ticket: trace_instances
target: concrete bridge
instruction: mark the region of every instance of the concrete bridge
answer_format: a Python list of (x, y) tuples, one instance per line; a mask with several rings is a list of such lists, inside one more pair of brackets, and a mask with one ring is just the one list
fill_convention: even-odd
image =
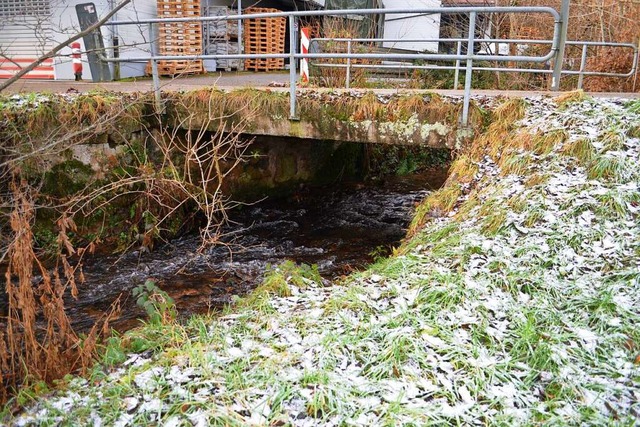
[[(213, 76), (167, 80), (163, 88), (166, 119), (178, 126), (196, 129), (204, 126), (211, 131), (217, 130), (222, 120), (225, 130), (239, 130), (246, 134), (347, 142), (378, 143), (400, 145), (425, 145), (436, 148), (454, 148), (459, 138), (457, 131), (457, 119), (460, 109), (460, 95), (452, 91), (435, 92), (423, 90), (398, 90), (300, 89), (298, 100), (299, 120), (288, 120), (288, 88), (284, 86), (288, 76), (282, 73), (262, 74), (235, 73), (219, 77)], [(129, 93), (152, 90), (152, 83), (148, 80), (141, 81), (97, 83), (73, 82), (42, 82), (30, 81), (20, 82), (10, 88), (7, 93), (29, 92), (80, 93), (101, 91)], [(212, 108), (216, 108), (220, 117), (212, 121)]]
[[(462, 96), (462, 90), (368, 89), (333, 89), (319, 88), (299, 90), (299, 121), (288, 120), (288, 73), (255, 73), (239, 72), (203, 76), (195, 76), (163, 80), (162, 88), (168, 99), (169, 117), (182, 126), (201, 127), (208, 118), (211, 103), (225, 102), (224, 97), (218, 96), (223, 92), (236, 102), (227, 103), (224, 112), (227, 120), (226, 129), (248, 117), (242, 128), (246, 134), (350, 142), (377, 143), (400, 145), (424, 145), (436, 148), (454, 148), (462, 142), (457, 124)], [(7, 89), (4, 94), (25, 92), (82, 93), (99, 91), (120, 92), (145, 92), (153, 90), (153, 83), (149, 78), (135, 81), (94, 83), (65, 81), (20, 81)], [(542, 91), (532, 92), (504, 91), (474, 91), (475, 100), (498, 96), (519, 97), (550, 94)], [(186, 92), (199, 93), (201, 104), (194, 109), (177, 108), (170, 100)], [(483, 120), (477, 107), (471, 114), (471, 128), (479, 126)], [(596, 93), (591, 96), (634, 98), (640, 94)], [(221, 123), (217, 120), (207, 124), (211, 131)], [(207, 99), (206, 91), (210, 91), (213, 95)], [(186, 115), (193, 115), (191, 120), (185, 120)]]
[[(245, 74), (241, 73), (217, 79), (211, 76), (167, 81), (163, 91), (164, 113), (156, 114), (151, 81), (102, 83), (50, 82), (17, 82), (8, 93), (26, 92), (87, 93), (86, 96), (54, 96), (41, 98), (26, 95), (12, 107), (7, 102), (3, 117), (13, 123), (4, 137), (17, 153), (32, 153), (23, 156), (25, 178), (41, 183), (44, 195), (55, 200), (104, 182), (139, 173), (144, 175), (137, 182), (164, 176), (167, 172), (162, 155), (174, 156), (168, 146), (178, 149), (176, 161), (187, 164), (184, 147), (189, 146), (196, 153), (222, 130), (241, 134), (240, 143), (247, 142), (246, 151), (232, 152), (221, 187), (222, 192), (236, 200), (254, 201), (270, 195), (285, 195), (305, 184), (315, 185), (332, 184), (348, 176), (358, 177), (367, 173), (371, 147), (362, 143), (375, 143), (385, 159), (401, 145), (423, 147), (436, 158), (444, 151), (456, 148), (467, 141), (458, 128), (462, 99), (461, 93), (453, 91), (300, 89), (298, 96), (299, 120), (289, 120), (289, 89), (280, 85), (286, 74)], [(497, 94), (521, 97), (540, 93), (476, 92), (470, 117), (472, 126), (479, 130), (490, 121), (491, 97)], [(125, 221), (130, 211), (128, 198), (110, 210), (111, 217)], [(639, 95), (623, 94), (627, 99)]]

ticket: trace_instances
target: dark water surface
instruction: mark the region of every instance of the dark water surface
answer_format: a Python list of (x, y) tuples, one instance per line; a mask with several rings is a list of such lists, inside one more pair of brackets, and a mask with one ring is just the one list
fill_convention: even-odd
[(85, 330), (91, 327), (95, 319), (105, 312), (116, 298), (121, 295), (122, 315), (112, 325), (121, 331), (133, 327), (144, 314), (130, 294), (131, 290), (151, 278), (174, 299), (180, 316), (206, 312), (211, 309), (219, 309), (232, 300), (234, 295), (244, 295), (259, 284), (267, 264), (277, 264), (288, 259), (297, 263), (316, 264), (324, 278), (331, 279), (367, 265), (372, 259), (372, 252), (396, 244), (403, 238), (415, 204), (420, 201), (432, 190), (441, 186), (446, 177), (446, 169), (424, 174), (393, 178), (382, 184), (343, 184), (338, 190), (327, 188), (309, 190), (304, 189), (285, 200), (267, 200), (229, 213), (233, 224), (225, 229), (227, 245), (215, 246), (198, 254), (199, 242), (198, 236), (187, 236), (157, 248), (151, 253), (134, 251), (125, 255), (96, 257), (85, 262), (84, 271), (86, 282), (79, 286), (79, 299), (67, 301), (68, 312), (76, 330)]

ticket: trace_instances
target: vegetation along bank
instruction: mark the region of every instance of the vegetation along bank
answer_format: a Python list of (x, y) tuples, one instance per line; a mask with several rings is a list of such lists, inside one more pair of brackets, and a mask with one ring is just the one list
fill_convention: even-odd
[(593, 100), (578, 93), (557, 99), (541, 98), (505, 100), (493, 113), (491, 124), (469, 145), (458, 153), (446, 185), (419, 205), (405, 244), (392, 256), (339, 283), (325, 286), (311, 267), (283, 264), (269, 273), (261, 287), (219, 317), (197, 316), (182, 324), (176, 322), (170, 306), (160, 304), (146, 326), (109, 339), (101, 361), (81, 377), (69, 377), (53, 392), (22, 392), (17, 401), (26, 408), (11, 416), (5, 409), (5, 422), (13, 424), (177, 425), (464, 425), (633, 425), (640, 419), (640, 276), (640, 169), (640, 101)]

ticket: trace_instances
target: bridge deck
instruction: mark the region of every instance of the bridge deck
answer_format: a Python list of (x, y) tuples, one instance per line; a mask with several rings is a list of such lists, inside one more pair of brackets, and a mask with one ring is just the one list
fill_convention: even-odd
[[(175, 91), (180, 90), (193, 90), (202, 87), (214, 85), (229, 90), (248, 87), (261, 88), (267, 88), (271, 90), (289, 90), (287, 88), (277, 86), (288, 85), (289, 74), (284, 72), (276, 73), (229, 72), (200, 76), (189, 76), (173, 79), (161, 79), (163, 90)], [(122, 92), (149, 91), (153, 90), (153, 85), (150, 78), (143, 78), (132, 81), (125, 81), (94, 83), (87, 81), (80, 82), (70, 81), (32, 80), (21, 80), (8, 88), (2, 93), (7, 94), (23, 92), (48, 92), (63, 93), (73, 89), (83, 93), (95, 90), (105, 90)], [(516, 97), (551, 93), (547, 91), (517, 91), (483, 90), (473, 89), (473, 95), (500, 96)], [(593, 96), (600, 97), (640, 98), (640, 93), (603, 93), (589, 93)], [(396, 93), (400, 91), (404, 93), (417, 93), (426, 91), (417, 89), (366, 89), (378, 93)], [(462, 96), (463, 90), (443, 90), (437, 89), (428, 91), (453, 96)], [(320, 89), (314, 88), (314, 90), (334, 90), (332, 89)]]

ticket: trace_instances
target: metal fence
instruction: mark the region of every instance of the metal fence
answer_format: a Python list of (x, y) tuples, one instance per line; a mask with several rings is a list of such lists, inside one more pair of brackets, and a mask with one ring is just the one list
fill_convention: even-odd
[[(578, 75), (577, 89), (582, 89), (585, 76), (592, 76), (626, 78), (635, 75), (638, 63), (638, 47), (631, 43), (598, 42), (584, 41), (566, 41), (566, 46), (582, 46), (579, 70), (561, 69), (561, 75)], [(346, 64), (315, 63), (312, 65), (322, 68), (345, 68), (345, 87), (350, 89), (352, 69), (385, 69), (402, 71), (403, 70), (454, 70), (453, 89), (458, 89), (459, 83), (459, 73), (463, 68), (459, 59), (455, 60), (453, 65), (447, 65), (403, 63), (361, 64), (352, 64), (351, 59), (347, 59)], [(634, 56), (629, 71), (622, 73), (595, 71), (588, 71), (587, 67), (588, 47), (610, 47), (630, 50)], [(456, 43), (456, 55), (462, 55), (463, 44), (468, 40), (459, 38), (411, 39), (350, 38), (313, 38), (310, 42), (311, 49), (322, 49), (322, 42), (343, 43), (347, 53), (351, 53), (364, 43), (394, 43), (400, 45), (404, 43), (430, 42), (437, 43)], [(495, 39), (483, 38), (476, 41), (488, 47), (484, 54), (489, 55), (499, 51), (498, 45), (552, 45), (552, 40), (510, 39)], [(550, 67), (542, 69), (538, 68), (496, 67), (481, 66), (473, 65), (473, 71), (510, 72), (551, 74), (555, 71)], [(375, 48), (379, 50), (397, 49), (384, 46)]]
[[(103, 61), (114, 62), (151, 61), (153, 79), (157, 105), (161, 106), (160, 81), (158, 72), (157, 61), (164, 60), (216, 59), (285, 58), (289, 59), (290, 85), (289, 89), (290, 101), (290, 119), (295, 120), (297, 116), (296, 99), (297, 77), (296, 60), (301, 59), (371, 59), (389, 61), (401, 60), (444, 61), (456, 61), (456, 68), (465, 70), (465, 82), (462, 113), (459, 124), (464, 127), (468, 126), (469, 106), (471, 94), (472, 73), (479, 68), (473, 66), (474, 61), (486, 61), (528, 63), (546, 63), (552, 61), (554, 65), (550, 73), (553, 77), (552, 90), (559, 90), (563, 62), (555, 59), (564, 57), (569, 0), (563, 0), (561, 13), (550, 7), (452, 7), (341, 10), (304, 11), (189, 18), (152, 19), (131, 21), (112, 21), (104, 25), (112, 26), (135, 25), (148, 25), (149, 34), (155, 34), (154, 26), (160, 24), (184, 22), (206, 22), (224, 20), (239, 20), (261, 18), (286, 17), (288, 21), (289, 52), (280, 54), (181, 55), (159, 55), (152, 37), (150, 43), (150, 55), (145, 57), (109, 58), (102, 57)], [(437, 53), (403, 53), (385, 52), (363, 53), (343, 52), (301, 53), (297, 49), (299, 34), (298, 22), (303, 17), (370, 15), (382, 14), (386, 15), (403, 14), (454, 14), (469, 16), (468, 35), (465, 39), (445, 39), (449, 42), (467, 43), (467, 48), (465, 54), (458, 49), (457, 54)], [(549, 51), (542, 56), (479, 54), (475, 53), (474, 45), (485, 41), (476, 37), (476, 23), (478, 16), (483, 14), (535, 14), (548, 15), (554, 20), (553, 36), (551, 40), (538, 41), (528, 40), (529, 44), (539, 42), (549, 44)], [(466, 66), (460, 67), (463, 60)]]

